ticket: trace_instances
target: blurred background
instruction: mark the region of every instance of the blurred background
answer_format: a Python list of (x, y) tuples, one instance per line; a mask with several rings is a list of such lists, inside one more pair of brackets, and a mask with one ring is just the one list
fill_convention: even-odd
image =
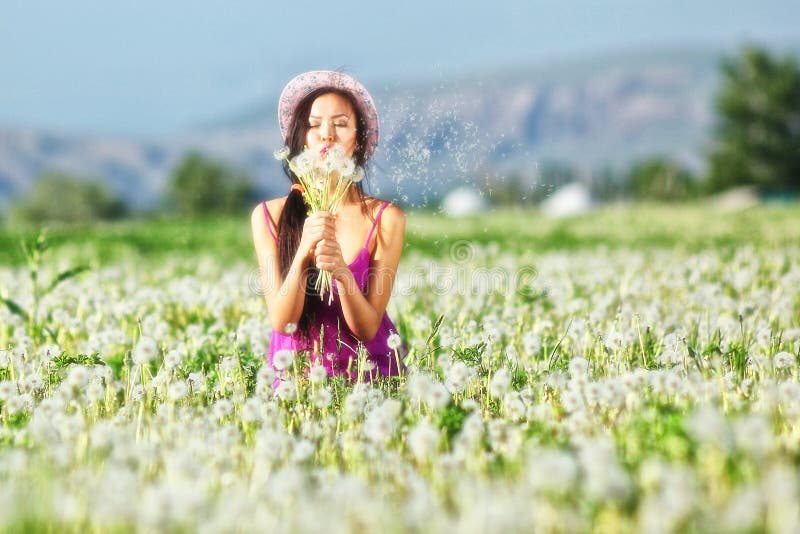
[(0, 219), (9, 226), (56, 221), (80, 224), (125, 217), (194, 216), (228, 212), (244, 218), (255, 201), (285, 194), (289, 182), (271, 153), (282, 145), (276, 119), (277, 97), (288, 79), (310, 69), (342, 69), (363, 81), (378, 100), (383, 140), (370, 170), (368, 191), (413, 209), (462, 214), (508, 206), (534, 207), (552, 215), (571, 215), (606, 203), (703, 201), (731, 207), (792, 200), (800, 189), (800, 2), (785, 0), (644, 1), (640, 0), (521, 0), (385, 3), (351, 0), (330, 4), (295, 1), (279, 5), (248, 0), (233, 3), (214, 0), (120, 3), (80, 0), (64, 3), (10, 0), (0, 8)]

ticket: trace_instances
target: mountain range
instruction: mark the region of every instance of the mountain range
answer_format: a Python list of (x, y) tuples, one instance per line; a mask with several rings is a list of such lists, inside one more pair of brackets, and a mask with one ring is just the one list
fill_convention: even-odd
[[(719, 81), (720, 50), (680, 50), (624, 52), (537, 66), (507, 67), (406, 84), (390, 83), (371, 88), (381, 115), (381, 145), (370, 170), (371, 192), (409, 203), (433, 200), (457, 184), (467, 183), (479, 187), (489, 177), (516, 171), (534, 180), (545, 162), (562, 162), (588, 173), (607, 167), (620, 168), (649, 155), (667, 155), (694, 169), (702, 169), (714, 120), (713, 97)], [(44, 170), (59, 170), (103, 181), (136, 209), (149, 209), (162, 198), (172, 169), (189, 150), (197, 150), (250, 173), (264, 197), (281, 195), (288, 184), (272, 154), (281, 144), (273, 97), (231, 116), (160, 139), (138, 140), (29, 129), (0, 127), (0, 203), (25, 193)]]

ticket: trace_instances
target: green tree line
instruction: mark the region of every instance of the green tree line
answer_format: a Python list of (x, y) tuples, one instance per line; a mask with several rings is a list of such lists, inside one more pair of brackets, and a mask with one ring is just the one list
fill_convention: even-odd
[[(38, 178), (27, 195), (12, 205), (8, 217), (13, 222), (37, 224), (43, 222), (53, 222), (69, 224), (81, 224), (119, 219), (130, 215), (131, 211), (120, 196), (114, 194), (102, 181), (60, 171), (47, 171)], [(189, 218), (212, 214), (240, 213), (255, 201), (254, 180), (246, 173), (222, 162), (194, 151), (186, 154), (175, 166), (171, 172), (165, 200), (155, 211)]]
[[(624, 198), (666, 201), (678, 201), (720, 191), (737, 186), (753, 186), (763, 194), (791, 196), (800, 192), (800, 66), (793, 56), (779, 57), (755, 46), (744, 46), (736, 56), (723, 58), (720, 65), (721, 83), (715, 102), (717, 118), (706, 173), (699, 177), (673, 159), (657, 155), (634, 163), (624, 172), (608, 169), (593, 173), (589, 182), (595, 197), (601, 200)], [(172, 170), (162, 211), (187, 217), (216, 213), (240, 213), (254, 201), (254, 182), (248, 174), (198, 152), (189, 152)], [(46, 173), (38, 179), (29, 194), (14, 205), (10, 212), (10, 218), (29, 222), (54, 221), (77, 223), (114, 219), (126, 216), (129, 212), (122, 199), (116, 196), (100, 181), (55, 171)], [(510, 173), (489, 183), (491, 199), (498, 204), (538, 203), (559, 186), (582, 178), (570, 166), (546, 161), (539, 170), (535, 185), (525, 180), (521, 173)]]
[(721, 82), (715, 101), (716, 120), (712, 146), (707, 155), (707, 171), (702, 175), (697, 175), (674, 159), (657, 155), (635, 162), (625, 171), (605, 169), (586, 177), (567, 165), (551, 162), (541, 165), (535, 178), (526, 180), (522, 173), (512, 173), (493, 183), (493, 196), (498, 203), (535, 203), (543, 199), (555, 188), (574, 181), (585, 181), (599, 200), (626, 198), (640, 200), (679, 201), (715, 193), (739, 186), (750, 186), (762, 195), (792, 197), (800, 193), (800, 66), (796, 58), (789, 55), (780, 58), (759, 47), (748, 45), (742, 48), (736, 56), (723, 58), (720, 64)]

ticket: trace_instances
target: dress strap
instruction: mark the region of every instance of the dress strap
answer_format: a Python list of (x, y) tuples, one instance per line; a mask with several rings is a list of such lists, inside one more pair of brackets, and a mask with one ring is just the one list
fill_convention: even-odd
[(273, 229), (273, 224), (271, 220), (271, 217), (267, 208), (266, 202), (265, 200), (262, 204), (264, 212), (267, 227), (270, 233), (273, 237), (276, 242), (278, 241), (278, 237)]
[(384, 210), (391, 202), (387, 201), (382, 205), (375, 218), (374, 222), (370, 231), (367, 237), (364, 247), (366, 248), (368, 247), (373, 234), (379, 222), (381, 215)]

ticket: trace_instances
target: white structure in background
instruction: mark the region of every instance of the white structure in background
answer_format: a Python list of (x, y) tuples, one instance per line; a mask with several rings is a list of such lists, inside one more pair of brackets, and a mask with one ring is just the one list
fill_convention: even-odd
[(485, 212), (488, 206), (485, 199), (479, 192), (474, 189), (466, 187), (460, 187), (455, 189), (446, 195), (442, 202), (442, 209), (444, 213), (450, 216), (461, 216)]
[(756, 188), (751, 186), (743, 186), (729, 189), (715, 195), (710, 198), (712, 204), (718, 209), (722, 211), (738, 211), (753, 207), (760, 203), (760, 199)]
[(594, 206), (588, 187), (581, 183), (575, 182), (566, 185), (557, 190), (548, 198), (542, 202), (541, 207), (542, 211), (547, 215), (551, 217), (563, 217), (577, 215), (585, 213), (591, 210)]

